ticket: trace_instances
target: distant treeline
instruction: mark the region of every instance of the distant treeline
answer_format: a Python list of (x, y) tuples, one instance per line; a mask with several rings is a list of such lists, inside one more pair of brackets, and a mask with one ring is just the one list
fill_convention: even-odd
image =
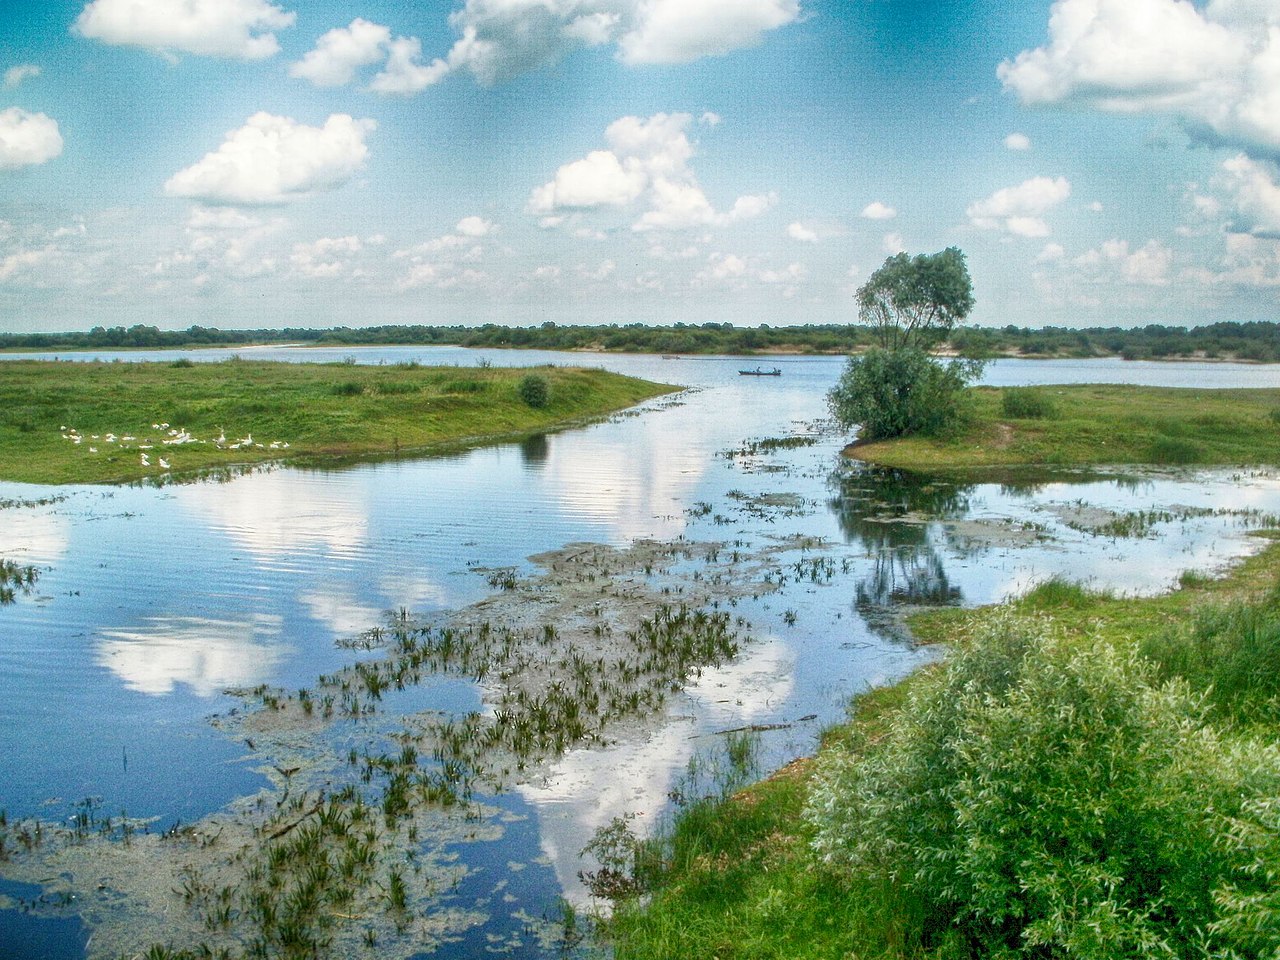
[[(147, 348), (180, 348), (292, 343), (321, 346), (394, 345), (455, 345), (469, 347), (526, 348), (672, 354), (745, 354), (783, 352), (843, 355), (872, 345), (872, 330), (859, 324), (739, 327), (729, 323), (682, 324), (655, 326), (642, 324), (578, 326), (547, 323), (534, 327), (394, 325), (362, 328), (221, 330), (197, 325), (174, 332), (151, 326), (95, 327), (87, 332), (40, 334), (0, 334), (0, 349), (42, 351)], [(1199, 327), (1150, 326), (1075, 329), (1060, 327), (1028, 328), (1011, 325), (1001, 328), (963, 327), (953, 331), (947, 347), (966, 356), (985, 357), (1003, 356), (1068, 357), (1120, 356), (1129, 359), (1216, 358), (1280, 363), (1280, 323), (1258, 321), (1217, 323)]]

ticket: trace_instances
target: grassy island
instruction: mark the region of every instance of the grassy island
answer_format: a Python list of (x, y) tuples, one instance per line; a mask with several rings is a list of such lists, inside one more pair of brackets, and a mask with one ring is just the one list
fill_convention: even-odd
[(676, 389), (599, 370), (552, 367), (529, 369), (275, 363), (233, 359), (219, 363), (101, 363), (16, 361), (0, 363), (0, 480), (40, 483), (110, 483), (188, 474), (269, 461), (312, 463), (336, 459), (439, 452), (554, 430), (581, 419), (601, 416)]
[(968, 390), (971, 405), (965, 425), (951, 435), (939, 437), (907, 437), (852, 445), (847, 452), (854, 458), (885, 466), (920, 471), (1111, 464), (1259, 464), (1280, 462), (1280, 389), (1224, 389), (1214, 390), (1123, 385), (1056, 385), (1040, 387), (1004, 388), (979, 387)]

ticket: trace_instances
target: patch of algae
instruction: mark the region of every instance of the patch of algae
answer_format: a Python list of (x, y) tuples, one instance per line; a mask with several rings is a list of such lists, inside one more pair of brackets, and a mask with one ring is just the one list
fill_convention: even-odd
[[(722, 607), (778, 588), (783, 554), (821, 550), (827, 545), (805, 537), (778, 537), (754, 551), (740, 544), (640, 541), (626, 548), (578, 543), (532, 558), (542, 571), (526, 580), (504, 579), (505, 590), (437, 622), (419, 622), (404, 610), (362, 638), (382, 655), (319, 678), (314, 690), (291, 693), (262, 687), (238, 692), (243, 704), (211, 722), (249, 745), (271, 786), (193, 824), (157, 831), (156, 823), (102, 820), (91, 810), (74, 828), (32, 821), (3, 827), (4, 877), (41, 886), (45, 894), (25, 909), (80, 916), (93, 929), (90, 958), (135, 956), (154, 942), (193, 952), (174, 956), (405, 958), (443, 946), (489, 920), (487, 913), (452, 896), (468, 872), (457, 852), (460, 843), (500, 840), (511, 815), (475, 797), (535, 778), (541, 765), (573, 747), (605, 743), (654, 721), (666, 699), (707, 666), (730, 660), (738, 651), (740, 627)], [(394, 717), (382, 710), (384, 695), (442, 674), (477, 681), (486, 707), (462, 717), (430, 712)]]

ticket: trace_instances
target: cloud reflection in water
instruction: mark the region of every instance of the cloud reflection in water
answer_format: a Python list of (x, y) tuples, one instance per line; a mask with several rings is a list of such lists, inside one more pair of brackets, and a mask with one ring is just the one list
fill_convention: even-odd
[(276, 644), (282, 621), (276, 616), (257, 616), (241, 622), (190, 617), (169, 617), (149, 618), (137, 629), (104, 631), (96, 645), (94, 662), (118, 675), (130, 690), (157, 696), (170, 694), (178, 684), (187, 684), (196, 695), (207, 699), (231, 687), (253, 686), (266, 681), (290, 649)]

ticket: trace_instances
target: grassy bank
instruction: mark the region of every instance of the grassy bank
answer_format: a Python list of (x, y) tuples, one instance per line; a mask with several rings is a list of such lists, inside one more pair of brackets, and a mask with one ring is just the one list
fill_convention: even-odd
[(818, 754), (755, 786), (688, 806), (664, 835), (639, 847), (635, 873), (648, 898), (624, 898), (604, 927), (620, 960), (690, 956), (730, 958), (926, 958), (1275, 956), (1280, 936), (1280, 547), (1273, 545), (1220, 580), (1185, 576), (1179, 590), (1156, 598), (1119, 598), (1052, 581), (1009, 605), (918, 614), (911, 624), (921, 638), (953, 643), (948, 661), (857, 699), (848, 724), (829, 732)]
[[(301, 462), (439, 451), (552, 430), (582, 418), (600, 416), (675, 389), (603, 371), (552, 367), (524, 369), (270, 363), (233, 359), (217, 364), (21, 362), (0, 362), (0, 480), (42, 483), (111, 483), (278, 460)], [(548, 387), (545, 405), (533, 407), (520, 396), (520, 382), (528, 376), (542, 378)]]
[(847, 452), (857, 459), (892, 467), (920, 471), (959, 470), (1029, 466), (1111, 464), (1256, 464), (1280, 462), (1280, 389), (1211, 390), (1110, 385), (1057, 385), (1032, 388), (976, 388), (970, 391), (973, 406), (970, 424), (954, 436), (938, 438), (913, 437), (854, 445)]

